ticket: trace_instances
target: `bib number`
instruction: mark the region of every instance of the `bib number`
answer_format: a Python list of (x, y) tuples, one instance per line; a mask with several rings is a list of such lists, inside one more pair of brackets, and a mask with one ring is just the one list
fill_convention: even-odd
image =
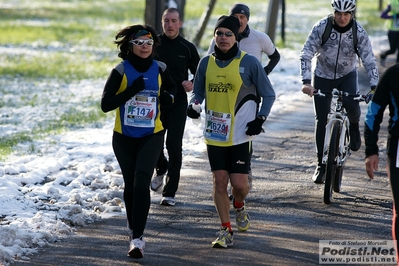
[(207, 111), (205, 126), (206, 125), (204, 129), (204, 137), (209, 140), (212, 140), (221, 142), (225, 142), (229, 141), (230, 134), (231, 130), (231, 114), (229, 113), (223, 113), (217, 112), (210, 110)]
[(155, 123), (156, 105), (156, 97), (149, 96), (143, 95), (136, 95), (126, 102), (125, 107), (124, 125), (128, 126), (132, 126), (136, 127), (149, 128), (154, 127)]

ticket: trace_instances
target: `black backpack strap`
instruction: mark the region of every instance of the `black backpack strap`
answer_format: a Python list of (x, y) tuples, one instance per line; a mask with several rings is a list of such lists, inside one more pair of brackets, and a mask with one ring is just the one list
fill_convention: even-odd
[(329, 15), (328, 17), (326, 26), (322, 36), (322, 41), (321, 46), (323, 46), (325, 44), (329, 37), (332, 29), (332, 22), (333, 18), (332, 15)]
[(353, 19), (352, 31), (353, 39), (353, 43), (355, 51), (359, 56), (357, 45), (358, 45), (357, 30), (357, 23), (355, 19)]

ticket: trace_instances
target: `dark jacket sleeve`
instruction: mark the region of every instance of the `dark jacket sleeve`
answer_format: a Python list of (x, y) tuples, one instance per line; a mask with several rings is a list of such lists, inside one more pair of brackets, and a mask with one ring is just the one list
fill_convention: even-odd
[(382, 123), (385, 109), (390, 102), (390, 98), (392, 87), (392, 82), (394, 77), (398, 75), (397, 68), (396, 71), (392, 68), (386, 71), (382, 76), (379, 82), (375, 92), (372, 100), (367, 107), (367, 111), (365, 117), (365, 123), (364, 134), (366, 149), (365, 148), (366, 157), (374, 154), (378, 154), (379, 150), (378, 145), (378, 136), (380, 129), (380, 124)]
[[(194, 45), (192, 45), (190, 46), (191, 54), (191, 59), (188, 67), (192, 75), (194, 76), (196, 72), (200, 59), (199, 53)], [(193, 77), (192, 82), (194, 79)]]
[(272, 55), (268, 56), (270, 60), (269, 60), (268, 64), (264, 67), (264, 69), (267, 75), (271, 72), (278, 63), (280, 60), (280, 55), (277, 49), (275, 49), (275, 51)]
[(393, 16), (388, 14), (391, 10), (391, 5), (388, 5), (386, 9), (381, 12), (380, 17), (380, 18), (385, 19), (389, 19), (393, 18)]
[(160, 70), (162, 80), (161, 91), (167, 91), (167, 92), (175, 97), (177, 92), (177, 89), (176, 84), (170, 75), (168, 68), (162, 69), (160, 66), (159, 70)]
[(101, 108), (103, 112), (108, 112), (113, 110), (117, 108), (130, 99), (131, 97), (127, 90), (124, 91), (118, 94), (116, 94), (119, 89), (122, 79), (123, 76), (115, 69), (113, 69), (110, 74), (110, 75), (107, 80), (103, 91), (101, 102)]

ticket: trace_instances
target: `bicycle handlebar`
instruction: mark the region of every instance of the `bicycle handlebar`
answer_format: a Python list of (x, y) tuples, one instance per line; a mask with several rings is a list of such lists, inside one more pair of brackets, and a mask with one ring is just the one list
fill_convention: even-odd
[(337, 90), (339, 89), (334, 88), (331, 93), (328, 92), (324, 93), (320, 91), (322, 90), (314, 90), (313, 94), (314, 96), (318, 96), (325, 97), (327, 93), (328, 94), (334, 96), (338, 96), (353, 97), (353, 100), (359, 102), (366, 101), (366, 95), (358, 95), (360, 94), (354, 95), (350, 95), (349, 93), (342, 91)]

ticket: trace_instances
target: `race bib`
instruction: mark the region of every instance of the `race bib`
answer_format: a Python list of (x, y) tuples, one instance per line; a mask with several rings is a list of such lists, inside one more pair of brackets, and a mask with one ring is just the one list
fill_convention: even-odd
[(138, 127), (149, 128), (154, 127), (155, 123), (156, 105), (156, 97), (145, 95), (136, 95), (126, 102), (125, 107), (124, 125), (129, 126), (133, 126)]
[(206, 119), (204, 131), (204, 137), (209, 140), (219, 141), (220, 142), (225, 142), (229, 141), (229, 138), (231, 130), (231, 114), (229, 113), (225, 113), (217, 112), (210, 110), (208, 110), (206, 115)]

